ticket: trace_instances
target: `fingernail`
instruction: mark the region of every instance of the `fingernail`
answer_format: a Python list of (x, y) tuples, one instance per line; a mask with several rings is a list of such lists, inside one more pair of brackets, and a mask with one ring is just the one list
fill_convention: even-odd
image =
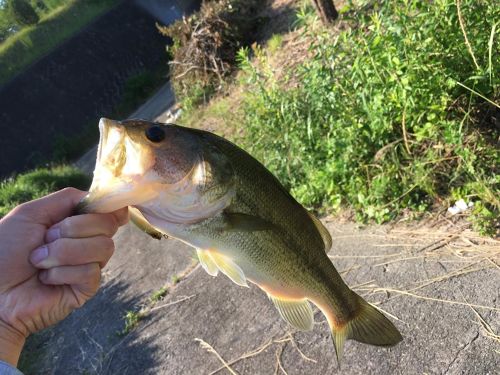
[(46, 241), (48, 242), (52, 242), (60, 238), (60, 228), (52, 228), (48, 230), (46, 234)]
[(32, 252), (30, 256), (30, 260), (33, 265), (37, 265), (38, 264), (48, 257), (48, 248), (45, 244)]

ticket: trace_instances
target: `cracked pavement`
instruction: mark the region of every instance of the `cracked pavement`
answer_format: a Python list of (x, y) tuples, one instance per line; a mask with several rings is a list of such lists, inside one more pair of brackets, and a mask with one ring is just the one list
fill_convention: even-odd
[[(377, 348), (351, 341), (347, 341), (342, 367), (338, 369), (328, 327), (322, 314), (316, 313), (314, 330), (310, 332), (293, 332), (281, 318), (265, 294), (256, 287), (244, 288), (237, 286), (223, 275), (211, 277), (199, 266), (193, 267), (193, 249), (175, 240), (154, 240), (130, 225), (121, 229), (116, 236), (116, 253), (108, 265), (101, 290), (96, 297), (57, 326), (36, 336), (28, 345), (26, 357), (38, 358), (32, 373), (41, 374), (216, 374), (228, 374), (217, 355), (202, 346), (202, 341), (211, 346), (230, 366), (234, 373), (243, 374), (328, 374), (497, 374), (500, 367), (500, 343), (489, 337), (474, 311), (497, 333), (499, 329), (500, 307), (497, 301), (500, 282), (500, 268), (482, 256), (480, 243), (473, 249), (463, 241), (451, 242), (436, 248), (428, 245), (448, 236), (448, 232), (422, 228), (408, 233), (408, 228), (371, 226), (361, 229), (350, 223), (331, 221), (326, 224), (334, 240), (331, 256), (333, 262), (351, 287), (389, 314), (404, 336), (404, 341), (394, 348)], [(128, 310), (137, 310), (142, 306), (148, 306), (149, 311), (134, 330), (123, 337), (115, 334), (124, 327), (123, 316)], [(150, 294), (167, 284), (171, 285), (169, 292), (164, 299), (153, 304), (149, 300)], [(172, 277), (183, 275), (177, 285), (172, 287)], [(499, 261), (497, 249), (493, 260)]]

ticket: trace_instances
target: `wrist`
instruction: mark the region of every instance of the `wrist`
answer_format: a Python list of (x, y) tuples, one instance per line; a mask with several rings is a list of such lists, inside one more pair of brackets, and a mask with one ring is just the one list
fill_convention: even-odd
[(0, 321), (0, 360), (10, 364), (16, 368), (23, 347), (25, 342), (25, 336), (1, 320)]

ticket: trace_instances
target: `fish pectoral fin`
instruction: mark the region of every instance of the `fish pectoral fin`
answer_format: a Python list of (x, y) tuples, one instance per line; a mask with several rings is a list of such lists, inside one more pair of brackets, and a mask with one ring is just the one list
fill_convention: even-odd
[(146, 220), (142, 214), (137, 208), (129, 206), (129, 210), (130, 220), (141, 230), (152, 237), (159, 240), (166, 236), (161, 232), (155, 228)]
[(233, 262), (230, 258), (215, 251), (207, 250), (207, 254), (220, 271), (230, 278), (232, 281), (238, 285), (248, 287), (247, 281), (245, 276), (241, 268)]
[(197, 252), (198, 258), (202, 266), (207, 273), (212, 276), (217, 276), (219, 270), (216, 264), (213, 260), (208, 251), (206, 250), (201, 249), (197, 248), (196, 250)]
[(225, 222), (225, 229), (232, 231), (258, 231), (269, 230), (274, 229), (274, 225), (266, 220), (259, 217), (247, 214), (242, 213), (238, 213), (224, 212)]
[(289, 300), (276, 297), (269, 294), (268, 295), (278, 310), (282, 318), (291, 325), (296, 328), (303, 331), (308, 331), (313, 328), (314, 318), (312, 309), (307, 299), (297, 300)]

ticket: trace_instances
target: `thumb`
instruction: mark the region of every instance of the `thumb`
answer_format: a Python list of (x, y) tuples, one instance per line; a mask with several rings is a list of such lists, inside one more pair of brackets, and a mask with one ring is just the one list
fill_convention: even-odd
[(19, 212), (28, 217), (33, 221), (40, 224), (43, 224), (49, 227), (69, 216), (71, 216), (75, 207), (78, 203), (87, 193), (87, 192), (72, 188), (66, 188), (64, 189), (35, 200), (22, 204), (19, 208)]

